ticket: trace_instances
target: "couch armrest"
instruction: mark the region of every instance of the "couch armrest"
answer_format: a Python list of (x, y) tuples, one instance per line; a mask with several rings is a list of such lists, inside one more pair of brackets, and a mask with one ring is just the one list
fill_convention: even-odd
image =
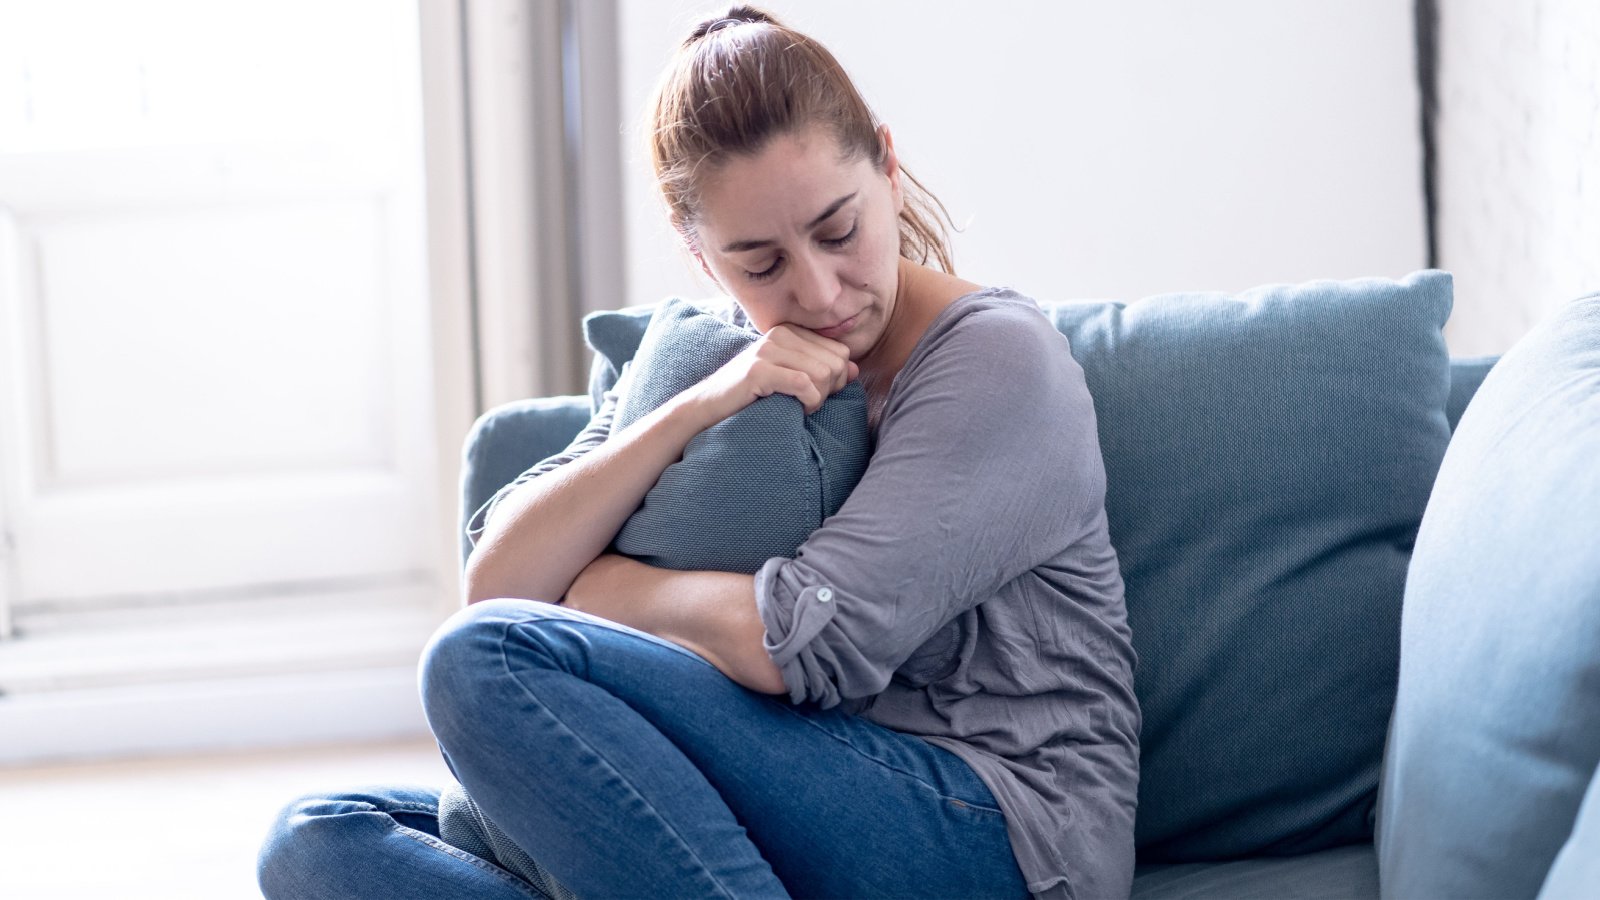
[(535, 464), (564, 450), (591, 419), (590, 400), (585, 394), (521, 400), (501, 405), (486, 412), (474, 423), (464, 442), (460, 482), (461, 504), (458, 513), (458, 534), (463, 565), (473, 546), (466, 535), (467, 524), (471, 517), (496, 491)]

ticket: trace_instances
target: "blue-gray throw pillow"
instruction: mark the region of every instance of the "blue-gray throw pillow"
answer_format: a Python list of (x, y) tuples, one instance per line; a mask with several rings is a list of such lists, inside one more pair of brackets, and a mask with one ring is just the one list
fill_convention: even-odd
[(1523, 338), (1491, 370), (1463, 414), (1443, 463), (1417, 539), (1405, 596), (1398, 691), (1385, 763), (1378, 845), (1383, 894), (1389, 897), (1534, 897), (1563, 845), (1600, 761), (1600, 398), (1600, 294), (1570, 303)]
[(1178, 861), (1303, 852), (1369, 839), (1385, 733), (1395, 687), (1402, 591), (1414, 536), (1450, 434), (1445, 411), (1451, 371), (1441, 331), (1452, 304), (1450, 275), (1425, 270), (1400, 281), (1381, 279), (1265, 286), (1239, 294), (1169, 294), (1132, 302), (1055, 303), (1044, 306), (1083, 368), (1095, 405), (1106, 469), (1108, 526), (1124, 575), (1128, 615), (1137, 656), (1136, 689), (1143, 715), (1137, 837), (1142, 861)]
[[(601, 407), (605, 393), (613, 388), (620, 379), (623, 365), (635, 357), (655, 310), (662, 304), (648, 304), (595, 312), (586, 316), (582, 324), (586, 343), (594, 353), (588, 380), (591, 413), (597, 413)], [(662, 303), (685, 302), (676, 298), (670, 298)], [(710, 305), (702, 305), (703, 310)]]
[[(840, 507), (865, 470), (871, 450), (864, 387), (855, 381), (826, 399), (818, 411), (807, 416), (800, 401), (784, 393), (764, 397), (692, 438), (681, 459), (668, 467), (620, 531), (613, 545), (616, 551), (660, 567), (754, 573), (771, 557), (792, 556), (801, 543)], [(726, 321), (688, 301), (673, 298), (658, 305), (637, 342), (632, 341), (635, 312), (595, 313), (585, 319), (586, 337), (613, 372), (631, 361), (629, 374), (622, 382), (612, 432), (620, 430), (706, 378), (760, 337), (756, 330)]]

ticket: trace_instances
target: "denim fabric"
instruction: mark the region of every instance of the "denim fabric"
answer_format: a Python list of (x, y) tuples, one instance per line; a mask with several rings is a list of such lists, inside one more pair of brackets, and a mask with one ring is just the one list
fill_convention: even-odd
[[(577, 611), (528, 600), (483, 601), (458, 612), (441, 626), (425, 649), (419, 679), (425, 710), (448, 765), (489, 817), (558, 880), (581, 897), (1028, 897), (999, 809), (983, 782), (955, 755), (913, 736), (900, 734), (842, 712), (799, 706), (746, 689), (688, 650), (645, 633)], [(267, 898), (525, 897), (511, 876), (417, 837), (435, 828), (436, 794), (412, 792), (400, 816), (349, 808), (348, 793), (297, 801), (276, 822), (261, 855), (261, 882)]]
[(269, 828), (258, 857), (258, 885), (267, 900), (313, 900), (317, 898), (413, 900), (465, 897), (487, 900), (546, 900), (538, 891), (510, 874), (440, 839), (437, 818), (438, 789), (423, 786), (376, 785), (307, 794), (286, 805)]
[(1533, 897), (1565, 842), (1600, 759), (1600, 464), (1600, 294), (1570, 303), (1529, 333), (1492, 368), (1462, 417), (1437, 478), (1416, 542), (1404, 595), (1398, 689), (1384, 767), (1377, 840), (1385, 897)]

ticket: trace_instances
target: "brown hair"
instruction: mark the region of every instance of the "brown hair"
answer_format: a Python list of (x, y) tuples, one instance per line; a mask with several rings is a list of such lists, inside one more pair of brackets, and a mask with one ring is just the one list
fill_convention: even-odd
[[(713, 172), (730, 157), (760, 152), (770, 138), (818, 124), (831, 130), (846, 160), (866, 158), (881, 171), (886, 160), (886, 148), (878, 132), (879, 122), (833, 55), (817, 41), (781, 24), (764, 11), (745, 5), (732, 5), (725, 14), (700, 22), (680, 47), (658, 83), (644, 132), (649, 156), (672, 223), (689, 244), (694, 247), (700, 178)], [(955, 274), (946, 231), (935, 210), (950, 222), (949, 212), (903, 165), (900, 170), (908, 182), (899, 223), (901, 256), (925, 264), (931, 256), (946, 273)]]

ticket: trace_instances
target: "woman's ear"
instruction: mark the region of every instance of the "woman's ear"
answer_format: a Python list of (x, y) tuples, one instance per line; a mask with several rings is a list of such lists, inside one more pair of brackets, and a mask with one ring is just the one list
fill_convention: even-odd
[(890, 182), (892, 196), (897, 216), (903, 210), (905, 201), (902, 186), (901, 172), (890, 129), (887, 124), (881, 124), (879, 128), (879, 138), (884, 150), (883, 170)]

